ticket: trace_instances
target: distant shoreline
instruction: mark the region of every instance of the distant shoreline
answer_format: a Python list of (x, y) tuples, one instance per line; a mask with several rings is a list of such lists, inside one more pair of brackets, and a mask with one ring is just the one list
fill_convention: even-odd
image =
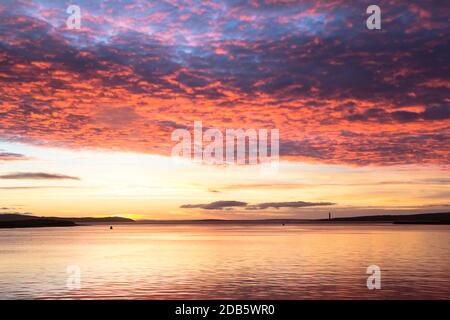
[(450, 212), (444, 213), (435, 213), (404, 215), (389, 215), (367, 216), (350, 217), (326, 219), (270, 219), (248, 220), (228, 220), (214, 219), (192, 220), (135, 220), (119, 217), (114, 217), (92, 218), (94, 217), (80, 218), (44, 217), (40, 217), (18, 214), (0, 214), (0, 228), (25, 228), (48, 227), (65, 227), (84, 226), (94, 224), (109, 224), (113, 225), (122, 224), (130, 224), (135, 225), (142, 224), (165, 225), (244, 225), (289, 225), (312, 224), (370, 224), (379, 223), (405, 225), (450, 225)]
[(282, 224), (286, 225), (291, 224), (343, 224), (355, 223), (362, 224), (378, 223), (401, 224), (450, 224), (450, 212), (446, 212), (444, 213), (430, 213), (422, 214), (400, 215), (388, 215), (366, 216), (347, 217), (327, 219), (269, 219), (247, 220), (232, 220), (214, 219), (192, 220), (139, 220), (134, 223), (143, 224), (269, 224)]
[(94, 223), (112, 224), (123, 223), (134, 223), (135, 221), (131, 219), (116, 217), (92, 218), (93, 217), (81, 218), (73, 218), (51, 217), (41, 217), (19, 214), (0, 214), (0, 229), (25, 228), (61, 227), (73, 227), (87, 225)]
[[(392, 221), (326, 221), (312, 220), (300, 222), (285, 222), (279, 221), (267, 222), (263, 222), (256, 220), (239, 221), (235, 220), (231, 220), (227, 221), (215, 222), (191, 221), (157, 221), (137, 221), (131, 225), (286, 225), (284, 226), (293, 225), (318, 225), (316, 224), (325, 225), (371, 225), (375, 224), (404, 225), (450, 225), (450, 222), (432, 221), (429, 222), (425, 221), (398, 222)], [(129, 223), (121, 223), (124, 224), (131, 224)]]
[(28, 219), (30, 220), (7, 221), (0, 221), (0, 229), (24, 228), (32, 228), (53, 227), (71, 227), (78, 226), (77, 224), (71, 221), (60, 220), (44, 219)]

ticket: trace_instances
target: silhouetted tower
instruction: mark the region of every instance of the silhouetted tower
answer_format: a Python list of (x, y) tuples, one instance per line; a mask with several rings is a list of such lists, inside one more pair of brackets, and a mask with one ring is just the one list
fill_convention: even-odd
[(331, 220), (331, 212), (329, 212), (329, 220)]

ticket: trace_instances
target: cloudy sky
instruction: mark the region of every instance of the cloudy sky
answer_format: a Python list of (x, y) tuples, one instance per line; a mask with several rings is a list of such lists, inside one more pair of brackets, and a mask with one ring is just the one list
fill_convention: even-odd
[[(42, 215), (78, 216), (99, 215), (124, 215), (137, 218), (211, 218), (326, 217), (329, 211), (338, 216), (398, 212), (431, 212), (448, 211), (450, 206), (449, 149), (450, 127), (449, 8), (445, 1), (376, 1), (382, 11), (382, 30), (366, 29), (366, 8), (374, 1), (312, 0), (220, 1), (203, 0), (175, 1), (89, 1), (1, 0), (0, 6), (0, 212), (26, 212)], [(258, 166), (215, 166), (172, 161), (170, 154), (174, 144), (170, 135), (177, 128), (191, 129), (194, 121), (201, 121), (206, 128), (280, 129), (280, 167), (276, 173), (263, 174)], [(72, 3), (81, 7), (81, 30), (68, 30), (66, 9)]]

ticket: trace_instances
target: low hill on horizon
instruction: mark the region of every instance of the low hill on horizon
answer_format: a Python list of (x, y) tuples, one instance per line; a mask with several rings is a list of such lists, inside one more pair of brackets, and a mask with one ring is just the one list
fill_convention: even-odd
[(77, 224), (71, 221), (52, 219), (39, 218), (37, 219), (28, 219), (18, 220), (0, 221), (0, 229), (5, 228), (28, 228), (49, 227), (71, 227), (78, 226)]
[(38, 227), (47, 227), (70, 226), (78, 226), (84, 223), (127, 223), (134, 222), (134, 220), (128, 218), (118, 217), (98, 217), (100, 218), (92, 217), (81, 218), (65, 217), (42, 217), (24, 214), (14, 213), (8, 213), (4, 214), (0, 214), (0, 228), (15, 228)]
[(347, 221), (360, 222), (391, 222), (400, 224), (403, 223), (421, 223), (450, 224), (450, 212), (445, 212), (443, 213), (432, 213), (418, 214), (396, 215), (378, 215), (368, 216), (346, 217), (342, 217), (332, 218), (331, 220), (325, 219), (321, 219), (321, 221), (330, 221), (343, 222)]
[(292, 224), (326, 222), (362, 222), (399, 223), (403, 223), (442, 224), (450, 224), (450, 212), (445, 212), (443, 213), (409, 214), (405, 215), (379, 215), (367, 216), (343, 217), (328, 219), (260, 219), (234, 220), (219, 219), (175, 220), (137, 220), (136, 223), (163, 224), (228, 224), (232, 223), (255, 224), (275, 224), (282, 223), (286, 224), (290, 223)]

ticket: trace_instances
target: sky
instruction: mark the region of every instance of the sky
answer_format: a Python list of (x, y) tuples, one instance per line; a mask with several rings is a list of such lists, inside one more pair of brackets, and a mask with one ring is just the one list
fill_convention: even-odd
[[(18, 1), (0, 0), (0, 213), (18, 212), (46, 216), (102, 216), (117, 215), (140, 219), (192, 219), (325, 218), (330, 211), (335, 216), (398, 213), (444, 212), (450, 209), (449, 141), (450, 135), (450, 47), (449, 8), (445, 1), (346, 1), (340, 0), (192, 1), (46, 1), (42, 0)], [(280, 164), (275, 172), (265, 172), (260, 165), (211, 165), (170, 157), (173, 146), (172, 133), (178, 129), (193, 130), (194, 121), (202, 121), (204, 128), (231, 129), (279, 129)], [(381, 30), (368, 30), (366, 7), (376, 3), (381, 9)], [(81, 29), (67, 28), (67, 9), (73, 3), (81, 8)]]

